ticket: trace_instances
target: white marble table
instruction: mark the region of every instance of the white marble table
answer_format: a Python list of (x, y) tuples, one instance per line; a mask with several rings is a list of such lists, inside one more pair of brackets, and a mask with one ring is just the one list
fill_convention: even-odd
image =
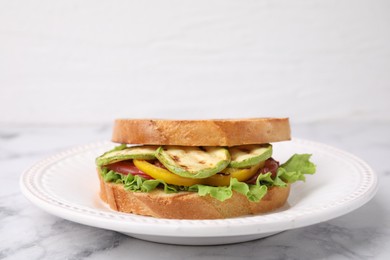
[(38, 126), (9, 127), (5, 125), (0, 127), (0, 259), (171, 259), (325, 259), (390, 259), (390, 188), (390, 167), (388, 163), (390, 155), (390, 123), (375, 124), (356, 123), (324, 122), (313, 124), (293, 125), (293, 136), (326, 143), (353, 153), (368, 162), (380, 177), (379, 191), (371, 201), (362, 207), (344, 216), (320, 224), (288, 231), (263, 239), (239, 244), (215, 246), (179, 246), (160, 244), (138, 240), (118, 233), (73, 223), (48, 214), (32, 204), (21, 194), (18, 184), (21, 173), (28, 167), (44, 157), (77, 145), (110, 139), (110, 125), (92, 126), (54, 126), (50, 127)]

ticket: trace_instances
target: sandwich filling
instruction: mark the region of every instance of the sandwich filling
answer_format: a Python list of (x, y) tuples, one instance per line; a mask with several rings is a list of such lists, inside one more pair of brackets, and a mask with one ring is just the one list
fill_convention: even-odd
[(149, 192), (155, 189), (162, 189), (167, 193), (175, 193), (183, 191), (196, 192), (201, 196), (208, 195), (221, 201), (228, 199), (233, 195), (233, 190), (246, 196), (249, 201), (258, 202), (266, 195), (268, 189), (274, 186), (283, 187), (295, 182), (305, 180), (305, 174), (315, 174), (316, 166), (310, 160), (311, 154), (296, 154), (284, 163), (280, 165), (278, 161), (272, 158), (272, 144), (252, 145), (246, 145), (230, 147), (215, 147), (207, 146), (203, 147), (181, 146), (154, 146), (150, 145), (136, 146), (128, 146), (123, 144), (103, 154), (96, 159), (98, 170), (105, 182), (112, 182), (123, 185), (126, 190), (137, 192)]

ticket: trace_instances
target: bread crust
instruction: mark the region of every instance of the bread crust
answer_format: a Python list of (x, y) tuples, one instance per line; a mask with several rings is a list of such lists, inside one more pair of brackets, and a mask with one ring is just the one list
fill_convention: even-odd
[(258, 144), (290, 140), (291, 136), (289, 118), (251, 118), (249, 119), (230, 119), (208, 120), (173, 120), (151, 119), (117, 119), (114, 124), (112, 139), (113, 142), (131, 144), (168, 145), (199, 146), (232, 146), (248, 144)]
[(271, 187), (260, 202), (251, 202), (242, 194), (235, 192), (231, 198), (222, 202), (209, 196), (200, 196), (196, 193), (192, 192), (183, 192), (168, 194), (161, 190), (157, 189), (148, 193), (127, 191), (122, 184), (106, 183), (98, 173), (100, 182), (100, 198), (109, 205), (111, 209), (122, 212), (159, 218), (178, 219), (218, 219), (229, 218), (253, 214), (267, 213), (281, 207), (286, 203), (290, 190), (290, 186), (284, 187)]

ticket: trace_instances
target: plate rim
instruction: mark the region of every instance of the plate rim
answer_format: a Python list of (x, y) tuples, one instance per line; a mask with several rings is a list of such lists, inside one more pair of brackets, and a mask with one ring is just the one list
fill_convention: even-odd
[[(71, 205), (67, 205), (52, 198), (41, 198), (48, 194), (39, 194), (40, 191), (32, 190), (33, 186), (29, 186), (28, 180), (34, 177), (44, 174), (44, 169), (57, 162), (77, 154), (100, 148), (103, 146), (113, 145), (114, 143), (103, 141), (76, 146), (71, 148), (44, 158), (34, 164), (24, 171), (20, 177), (19, 185), (24, 196), (37, 206), (47, 212), (62, 218), (75, 222), (91, 226), (128, 233), (144, 235), (182, 237), (221, 237), (221, 231), (226, 236), (243, 236), (282, 231), (307, 226), (329, 220), (346, 214), (358, 208), (366, 203), (373, 198), (378, 189), (378, 176), (366, 162), (353, 154), (326, 144), (321, 143), (304, 139), (294, 138), (288, 142), (312, 146), (325, 151), (340, 154), (347, 158), (349, 162), (364, 170), (366, 175), (371, 175), (371, 185), (365, 186), (363, 191), (355, 195), (355, 197), (349, 200), (347, 206), (339, 207), (336, 205), (330, 206), (327, 210), (327, 215), (318, 209), (308, 214), (304, 210), (299, 214), (282, 214), (278, 220), (266, 221), (280, 212), (263, 215), (247, 216), (229, 219), (203, 220), (158, 219), (150, 217), (139, 216), (132, 214), (117, 212), (112, 210), (102, 213), (98, 209), (88, 210), (83, 207), (75, 207)], [(227, 234), (224, 231), (227, 226), (235, 226), (234, 232)], [(159, 226), (160, 232), (148, 229), (155, 225)], [(185, 232), (177, 232), (178, 229), (187, 231)], [(135, 218), (137, 221), (135, 223), (131, 222)]]

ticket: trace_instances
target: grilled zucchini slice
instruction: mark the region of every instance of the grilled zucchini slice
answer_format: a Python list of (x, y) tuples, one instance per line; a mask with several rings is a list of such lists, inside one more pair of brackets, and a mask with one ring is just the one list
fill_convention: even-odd
[(171, 172), (183, 177), (192, 178), (207, 178), (221, 171), (226, 168), (230, 161), (230, 155), (227, 149), (219, 147), (200, 147), (178, 146), (162, 146), (157, 149), (156, 156), (159, 161)]
[(115, 148), (112, 150), (105, 153), (96, 159), (96, 164), (99, 166), (106, 165), (117, 162), (132, 159), (148, 160), (152, 160), (156, 158), (155, 155), (158, 146), (147, 145), (141, 146), (137, 146), (127, 147), (124, 145)]
[(246, 145), (231, 147), (229, 147), (229, 152), (231, 156), (231, 161), (228, 167), (235, 168), (247, 168), (255, 165), (261, 162), (266, 160), (272, 156), (272, 144), (264, 144), (262, 145)]

